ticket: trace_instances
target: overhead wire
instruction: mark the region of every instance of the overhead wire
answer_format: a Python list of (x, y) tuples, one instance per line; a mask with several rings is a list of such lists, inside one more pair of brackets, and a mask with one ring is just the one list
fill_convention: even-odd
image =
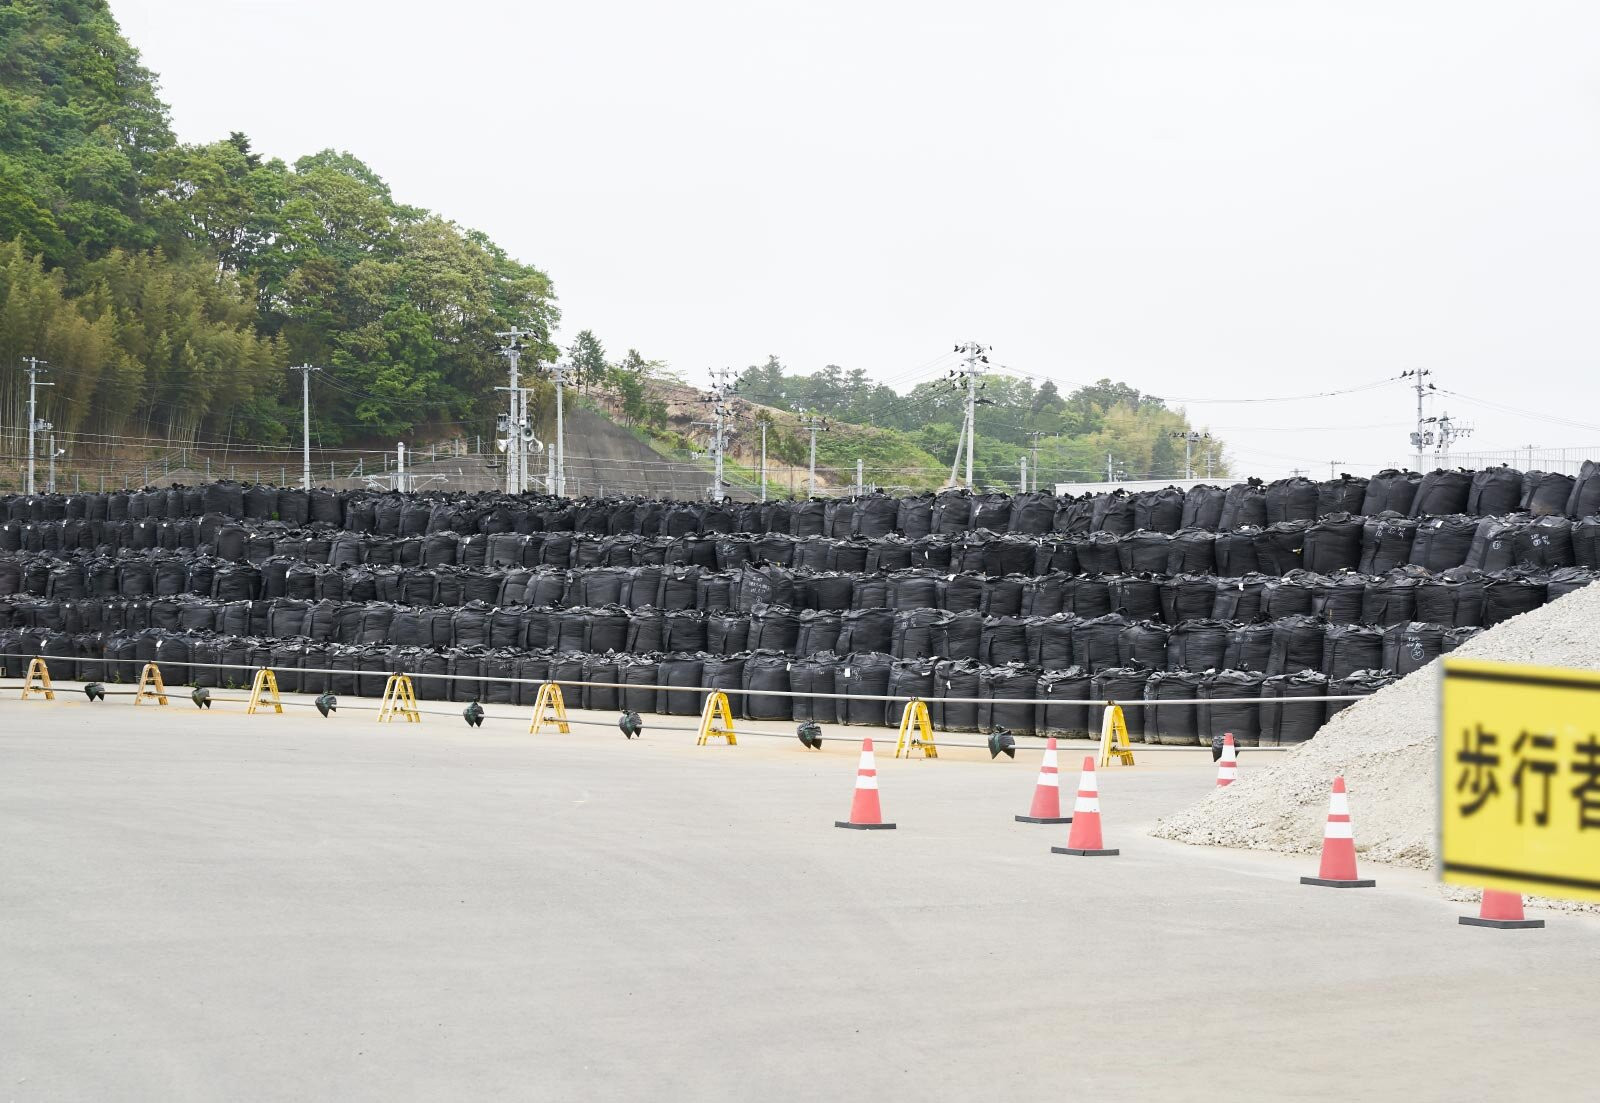
[(1503, 412), (1557, 424), (1593, 431), (1600, 432), (1600, 424), (1583, 422), (1546, 413), (1535, 412), (1506, 404), (1480, 398), (1438, 386), (1432, 393), (1447, 395)]
[(1229, 398), (1205, 397), (1183, 397), (1159, 396), (1163, 402), (1199, 405), (1228, 404), (1247, 404), (1302, 401), (1360, 393), (1400, 382), (1402, 377), (1392, 376), (1356, 386), (1315, 393), (1295, 395), (1234, 397)]

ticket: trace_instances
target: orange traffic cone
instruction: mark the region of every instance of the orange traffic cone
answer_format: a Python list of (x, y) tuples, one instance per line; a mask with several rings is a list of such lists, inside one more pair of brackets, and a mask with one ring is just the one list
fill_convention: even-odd
[(1029, 814), (1014, 816), (1017, 822), (1040, 824), (1059, 824), (1072, 822), (1072, 817), (1061, 816), (1059, 777), (1056, 738), (1050, 737), (1047, 741)]
[(1225, 733), (1221, 757), (1218, 764), (1217, 787), (1223, 787), (1229, 785), (1237, 779), (1237, 751), (1233, 735)]
[(835, 827), (863, 830), (896, 829), (896, 824), (882, 822), (875, 759), (871, 736), (866, 736), (863, 741), (849, 821), (835, 821)]
[(1503, 929), (1541, 928), (1546, 925), (1543, 919), (1525, 919), (1521, 894), (1485, 888), (1483, 892), (1479, 916), (1458, 916), (1460, 924), (1482, 926)]
[(1051, 847), (1052, 852), (1082, 856), (1113, 856), (1119, 854), (1119, 849), (1104, 849), (1102, 836), (1094, 756), (1086, 756), (1083, 761), (1067, 847)]
[(1349, 812), (1344, 778), (1339, 776), (1334, 779), (1329, 813), (1325, 829), (1319, 873), (1318, 877), (1301, 877), (1300, 883), (1327, 887), (1350, 888), (1375, 887), (1375, 880), (1358, 878), (1352, 826)]

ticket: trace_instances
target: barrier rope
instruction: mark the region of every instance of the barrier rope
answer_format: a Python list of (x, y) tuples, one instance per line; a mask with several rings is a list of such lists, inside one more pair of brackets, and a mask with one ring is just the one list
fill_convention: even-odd
[[(421, 673), (413, 671), (377, 670), (339, 670), (327, 668), (284, 667), (304, 673), (358, 677), (386, 678), (393, 673), (408, 673), (414, 681), (426, 679), (537, 686), (551, 682), (567, 687), (584, 687), (694, 693), (722, 692), (728, 694), (784, 697), (801, 699), (906, 702), (916, 699), (958, 704), (999, 703), (1064, 707), (1116, 704), (1124, 709), (1168, 705), (1276, 703), (1281, 704), (1364, 700), (1367, 695), (1326, 695), (1283, 697), (1244, 697), (1149, 699), (966, 697), (920, 694), (858, 694), (759, 689), (724, 686), (676, 686), (653, 684)], [(158, 666), (251, 671), (271, 668), (255, 665), (155, 660)], [(53, 657), (63, 662), (140, 665), (139, 659), (80, 658), (66, 655)], [(52, 657), (0, 653), (0, 659), (20, 659), (43, 658), (47, 664)]]

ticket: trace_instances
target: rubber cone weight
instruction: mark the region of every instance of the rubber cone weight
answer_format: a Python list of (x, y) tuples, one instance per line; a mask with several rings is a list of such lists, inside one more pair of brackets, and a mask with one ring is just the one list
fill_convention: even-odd
[(1525, 929), (1542, 928), (1546, 925), (1543, 919), (1502, 920), (1484, 919), (1476, 916), (1461, 916), (1457, 918), (1460, 924), (1487, 927), (1499, 929)]
[(1072, 822), (1072, 817), (1068, 816), (1062, 817), (1037, 817), (1025, 815), (1017, 815), (1013, 818), (1016, 822), (1036, 824), (1068, 824)]
[(855, 823), (847, 821), (835, 821), (835, 827), (856, 830), (891, 830), (896, 829), (896, 823)]
[(1066, 847), (1052, 846), (1051, 852), (1055, 853), (1079, 856), (1115, 856), (1120, 854), (1120, 849), (1078, 849)]
[(1342, 888), (1364, 888), (1375, 887), (1376, 882), (1372, 879), (1340, 880), (1306, 876), (1302, 876), (1299, 880), (1301, 884), (1325, 887)]

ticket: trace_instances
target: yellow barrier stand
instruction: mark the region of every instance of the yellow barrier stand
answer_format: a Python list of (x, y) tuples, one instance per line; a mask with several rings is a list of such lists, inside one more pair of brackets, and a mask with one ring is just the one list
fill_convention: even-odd
[(913, 698), (904, 708), (900, 725), (894, 758), (899, 758), (903, 756), (909, 759), (914, 751), (920, 748), (924, 758), (938, 758), (938, 752), (934, 741), (929, 714), (925, 701)]
[(540, 685), (534, 708), (535, 714), (529, 729), (529, 734), (538, 734), (545, 724), (553, 724), (560, 734), (571, 734), (561, 689), (559, 683), (547, 682)]
[(252, 688), (246, 711), (246, 715), (254, 715), (262, 705), (270, 704), (276, 714), (282, 714), (284, 710), (281, 701), (274, 671), (270, 669), (264, 668), (256, 671), (252, 684)]
[(404, 715), (408, 723), (421, 723), (421, 718), (413, 685), (408, 674), (402, 673), (390, 674), (387, 680), (377, 721), (381, 723), (391, 722), (396, 715)]
[(1111, 702), (1107, 702), (1103, 720), (1098, 759), (1098, 766), (1109, 766), (1113, 757), (1117, 757), (1122, 765), (1130, 766), (1135, 764), (1123, 712), (1119, 706)]
[(717, 690), (709, 693), (702, 711), (698, 731), (697, 746), (707, 745), (710, 739), (716, 737), (724, 738), (729, 746), (737, 745), (737, 739), (728, 699), (724, 692)]
[[(29, 663), (21, 696), (23, 700), (27, 700), (31, 692), (42, 692), (46, 700), (54, 700), (53, 688), (47, 666), (41, 658), (35, 656)], [(37, 677), (38, 685), (34, 684)]]
[(147, 700), (151, 700), (165, 707), (168, 703), (165, 687), (159, 669), (155, 663), (146, 663), (141, 672), (133, 704), (137, 706)]

